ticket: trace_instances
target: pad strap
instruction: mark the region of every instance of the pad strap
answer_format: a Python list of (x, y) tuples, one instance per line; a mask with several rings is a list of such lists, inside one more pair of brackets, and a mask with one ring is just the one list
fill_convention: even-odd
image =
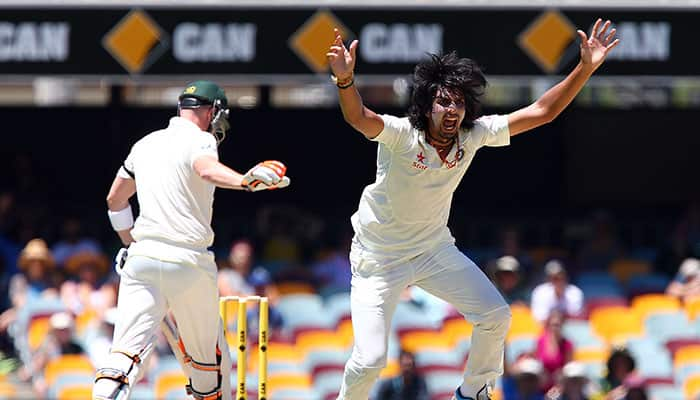
[(111, 368), (101, 368), (96, 371), (96, 375), (95, 382), (101, 379), (109, 379), (124, 384), (128, 385), (129, 381), (127, 375), (122, 371), (117, 369)]

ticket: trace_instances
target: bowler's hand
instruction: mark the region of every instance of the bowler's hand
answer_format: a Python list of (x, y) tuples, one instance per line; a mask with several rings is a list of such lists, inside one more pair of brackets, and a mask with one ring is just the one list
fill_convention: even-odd
[(580, 48), (581, 62), (585, 65), (590, 65), (595, 71), (603, 62), (608, 54), (619, 42), (619, 38), (613, 41), (616, 31), (613, 27), (608, 33), (611, 23), (609, 19), (600, 27), (602, 20), (599, 18), (595, 23), (593, 27), (589, 39), (582, 30), (578, 30), (577, 32), (581, 40)]
[(349, 49), (345, 47), (339, 30), (335, 27), (334, 31), (335, 35), (335, 39), (328, 52), (326, 55), (327, 56), (332, 73), (340, 80), (344, 80), (350, 78), (354, 70), (356, 59), (356, 50), (359, 42), (355, 40), (351, 43)]

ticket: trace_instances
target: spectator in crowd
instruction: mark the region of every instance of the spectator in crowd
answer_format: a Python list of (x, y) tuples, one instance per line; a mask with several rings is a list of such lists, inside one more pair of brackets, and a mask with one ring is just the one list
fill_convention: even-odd
[(253, 293), (253, 289), (248, 281), (254, 258), (254, 251), (252, 243), (249, 240), (244, 239), (233, 242), (229, 254), (228, 260), (230, 268), (226, 268), (219, 270), (217, 281), (219, 291), (221, 296), (234, 296), (249, 295)]
[(86, 340), (86, 351), (92, 364), (97, 368), (102, 367), (108, 358), (108, 356), (112, 342), (114, 327), (117, 317), (116, 307), (112, 307), (105, 311), (93, 336)]
[(666, 289), (666, 294), (676, 297), (684, 301), (697, 297), (700, 297), (700, 260), (696, 258), (686, 258), (681, 264), (675, 278), (671, 281)]
[(43, 377), (43, 372), (48, 362), (63, 355), (84, 354), (83, 348), (74, 340), (74, 320), (71, 314), (64, 312), (60, 312), (52, 315), (49, 320), (50, 332), (44, 341), (33, 355), (29, 365), (25, 365), (19, 376), (27, 380), (32, 379), (33, 388), (38, 397), (43, 399), (48, 389), (47, 385)]
[(417, 372), (414, 354), (407, 351), (402, 350), (399, 357), (400, 371), (399, 376), (383, 381), (380, 386), (377, 393), (376, 400), (430, 400), (426, 382), (422, 375)]
[(562, 329), (565, 318), (564, 314), (559, 310), (555, 309), (548, 315), (542, 335), (538, 338), (536, 348), (536, 356), (542, 362), (544, 373), (544, 390), (547, 391), (558, 381), (561, 371), (565, 364), (572, 360), (574, 348), (572, 343), (562, 335)]
[(324, 295), (342, 292), (349, 292), (352, 273), (348, 255), (352, 236), (350, 233), (343, 233), (340, 241), (333, 246), (317, 261), (311, 266), (312, 276), (319, 286), (319, 292)]
[(0, 333), (5, 332), (10, 324), (15, 321), (17, 311), (23, 307), (27, 302), (37, 298), (51, 298), (58, 297), (58, 292), (52, 281), (51, 273), (55, 266), (53, 257), (46, 243), (43, 239), (31, 239), (20, 253), (19, 261), (20, 271), (11, 278), (9, 286), (9, 294), (11, 307), (0, 314)]
[(607, 271), (611, 262), (622, 255), (622, 249), (616, 234), (614, 222), (611, 215), (605, 211), (598, 211), (593, 216), (591, 234), (587, 241), (583, 244), (579, 253), (579, 267), (587, 271)]
[(542, 379), (543, 367), (541, 362), (535, 358), (528, 356), (524, 356), (517, 361), (511, 366), (509, 375), (503, 377), (503, 400), (544, 400), (544, 393), (542, 389)]
[(546, 400), (590, 400), (586, 392), (586, 386), (588, 382), (584, 365), (575, 361), (570, 361), (563, 368), (559, 384), (548, 391), (546, 396)]
[(512, 256), (502, 256), (493, 262), (490, 267), (492, 280), (508, 304), (527, 304), (528, 300), (528, 294), (524, 287), (521, 277), (520, 266), (518, 259)]
[(73, 217), (69, 217), (63, 222), (61, 238), (53, 247), (52, 250), (57, 264), (61, 266), (74, 254), (82, 252), (88, 252), (101, 253), (101, 248), (98, 242), (91, 238), (87, 238), (83, 236), (82, 222), (77, 218)]
[(533, 315), (538, 321), (542, 322), (546, 320), (552, 310), (557, 309), (561, 311), (568, 316), (581, 316), (584, 310), (584, 301), (583, 292), (577, 287), (569, 283), (567, 273), (562, 263), (557, 260), (551, 260), (545, 266), (545, 273), (547, 277), (547, 282), (540, 284), (533, 290), (532, 294), (531, 307)]
[(630, 352), (625, 348), (615, 348), (612, 352), (608, 359), (606, 364), (607, 370), (607, 375), (602, 379), (600, 384), (601, 394), (600, 399), (607, 400), (618, 400), (623, 399), (626, 394), (631, 383), (636, 383), (635, 379), (636, 375), (635, 371), (636, 363)]
[(64, 271), (78, 280), (68, 280), (61, 285), (61, 298), (64, 303), (75, 315), (79, 315), (86, 311), (95, 313), (101, 318), (106, 310), (116, 306), (117, 294), (117, 288), (110, 282), (104, 280), (110, 269), (110, 263), (106, 256), (102, 253), (91, 250), (75, 252), (64, 262)]

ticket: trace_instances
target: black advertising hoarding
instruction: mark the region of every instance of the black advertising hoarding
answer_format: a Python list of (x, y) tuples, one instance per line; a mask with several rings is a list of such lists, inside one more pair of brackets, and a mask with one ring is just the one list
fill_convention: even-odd
[(697, 22), (700, 18), (698, 11), (610, 10), (595, 12), (588, 10), (565, 10), (383, 9), (313, 9), (309, 8), (265, 9), (214, 8), (210, 9), (4, 9), (0, 15), (0, 76), (25, 75), (158, 76), (193, 74), (252, 76), (327, 73), (323, 51), (328, 47), (331, 26), (339, 26), (348, 37), (360, 39), (357, 71), (369, 75), (407, 75), (426, 52), (443, 52), (454, 50), (481, 63), (489, 75), (527, 75), (560, 74), (569, 70), (577, 58), (576, 28), (587, 30), (598, 15), (616, 22), (622, 42), (599, 73), (605, 75), (633, 75), (688, 76), (697, 75), (699, 70), (692, 41), (698, 36)]

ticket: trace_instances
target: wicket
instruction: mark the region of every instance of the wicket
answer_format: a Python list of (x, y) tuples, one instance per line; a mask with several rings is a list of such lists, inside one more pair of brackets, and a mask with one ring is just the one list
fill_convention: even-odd
[(237, 346), (238, 350), (237, 365), (237, 377), (236, 400), (247, 400), (246, 384), (247, 358), (246, 348), (247, 338), (247, 302), (258, 302), (259, 306), (258, 365), (258, 400), (267, 400), (267, 359), (268, 337), (268, 311), (269, 305), (267, 297), (253, 296), (237, 297), (239, 296), (227, 296), (220, 298), (219, 309), (225, 331), (228, 324), (228, 303), (233, 302), (237, 302)]

